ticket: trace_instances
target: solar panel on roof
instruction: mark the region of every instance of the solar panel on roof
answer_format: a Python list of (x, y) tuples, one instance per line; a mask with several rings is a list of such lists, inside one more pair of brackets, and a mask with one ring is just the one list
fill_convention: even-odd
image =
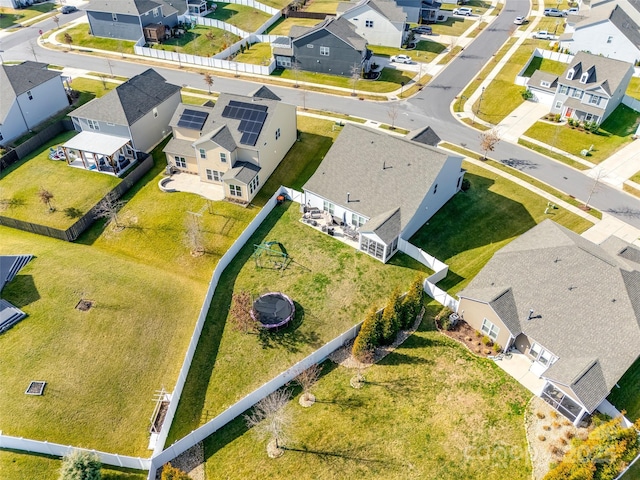
[(240, 120), (238, 129), (242, 134), (240, 142), (242, 144), (254, 146), (261, 131), (267, 116), (267, 106), (231, 100), (227, 106), (223, 109), (222, 117), (236, 120)]
[(181, 115), (178, 123), (178, 127), (200, 130), (208, 117), (208, 112), (205, 112), (188, 109), (185, 109)]

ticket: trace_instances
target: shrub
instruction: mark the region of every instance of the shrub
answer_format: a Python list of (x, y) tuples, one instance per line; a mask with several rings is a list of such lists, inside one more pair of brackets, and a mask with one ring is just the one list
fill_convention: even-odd
[(561, 121), (561, 115), (560, 113), (556, 113), (554, 116), (554, 120), (557, 124), (558, 123)]
[(542, 442), (546, 441), (546, 437), (543, 435), (541, 434), (537, 436), (538, 440), (542, 441)]
[(186, 473), (179, 469), (172, 466), (169, 462), (163, 466), (161, 480), (190, 480), (190, 477)]
[(63, 457), (59, 480), (101, 480), (101, 464), (99, 458), (95, 453), (77, 450), (75, 450)]
[(544, 425), (543, 428), (546, 432), (547, 431), (551, 430), (551, 426), (549, 425)]
[(352, 347), (352, 352), (353, 356), (359, 359), (368, 352), (374, 350), (378, 343), (378, 334), (377, 329), (379, 320), (379, 316), (374, 307), (366, 317)]
[(407, 328), (411, 326), (422, 309), (424, 291), (421, 277), (417, 277), (410, 286), (408, 291), (402, 302), (402, 328)]
[(492, 345), (492, 340), (486, 335), (482, 337), (482, 340), (481, 340), (484, 345)]
[(470, 189), (471, 185), (470, 181), (468, 179), (464, 178), (461, 184), (461, 190), (464, 192), (468, 191)]
[(552, 426), (556, 429), (560, 428), (561, 425), (560, 422), (556, 421), (555, 420), (552, 424)]
[(494, 342), (493, 348), (494, 352), (499, 353), (502, 351), (502, 347), (499, 344), (495, 343)]
[(543, 412), (539, 411), (537, 411), (536, 414), (537, 418), (542, 419), (546, 418), (546, 416)]
[(557, 419), (559, 415), (557, 411), (553, 410), (551, 410), (550, 415), (552, 418)]
[(574, 438), (575, 437), (575, 433), (573, 431), (569, 430), (567, 430), (564, 435), (567, 440), (570, 440)]
[(527, 89), (522, 90), (521, 93), (522, 98), (526, 101), (527, 100), (529, 100), (533, 98), (533, 94), (530, 90), (526, 88)]
[(475, 333), (476, 337), (482, 337), (482, 333), (481, 332), (476, 330)]
[(381, 341), (386, 344), (390, 344), (394, 341), (401, 326), (401, 306), (400, 293), (396, 288), (391, 294), (385, 307), (383, 312), (381, 321), (382, 325), (382, 330)]

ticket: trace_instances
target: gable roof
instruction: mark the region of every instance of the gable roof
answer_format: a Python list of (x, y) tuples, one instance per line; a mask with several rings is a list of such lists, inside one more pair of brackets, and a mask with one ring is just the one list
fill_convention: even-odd
[[(401, 231), (413, 217), (442, 169), (448, 161), (458, 158), (432, 147), (366, 127), (349, 123), (344, 128), (316, 171), (302, 188), (344, 208), (368, 218), (368, 222), (361, 227), (360, 231), (372, 231), (383, 225), (399, 210), (399, 218), (394, 218)], [(381, 152), (392, 153), (383, 156)]]
[[(608, 95), (612, 95), (621, 85), (629, 71), (633, 69), (633, 65), (630, 63), (596, 55), (581, 51), (576, 54), (563, 73), (558, 80), (562, 84), (579, 88), (593, 90), (601, 87)], [(571, 68), (576, 72), (571, 80), (567, 80), (567, 74)], [(580, 81), (583, 73), (588, 73), (588, 78), (586, 84)]]
[(306, 37), (317, 32), (325, 30), (340, 39), (353, 48), (358, 51), (364, 51), (367, 46), (367, 41), (362, 37), (356, 33), (355, 28), (347, 19), (341, 17), (337, 18), (328, 16), (325, 20), (312, 27), (291, 26), (290, 35), (294, 40), (294, 43), (298, 43)]
[(266, 99), (274, 100), (279, 101), (282, 99), (275, 94), (275, 93), (265, 86), (261, 86), (255, 91), (249, 94), (250, 97)]
[(60, 72), (52, 71), (47, 69), (47, 64), (36, 62), (25, 62), (15, 65), (10, 65), (0, 64), (0, 92), (0, 125), (4, 122), (16, 98), (24, 93), (57, 77), (60, 78)]
[(426, 127), (418, 129), (412, 131), (407, 134), (407, 138), (418, 143), (435, 147), (440, 143), (441, 139), (430, 126), (426, 126)]
[[(0, 255), (0, 291), (2, 291), (3, 287), (14, 278), (17, 274), (33, 257), (32, 255)], [(0, 333), (6, 331), (27, 315), (7, 301), (0, 298)]]
[(153, 9), (161, 6), (160, 2), (152, 0), (92, 0), (86, 8), (87, 11), (91, 11), (129, 15), (139, 16)]
[[(515, 336), (521, 332), (560, 358), (543, 374), (546, 378), (571, 387), (585, 407), (590, 408), (602, 389), (610, 390), (640, 354), (640, 327), (638, 316), (640, 309), (640, 272), (632, 268), (626, 260), (589, 241), (550, 220), (545, 220), (499, 250), (463, 291), (458, 294), (462, 298), (471, 298), (489, 303), (495, 302), (495, 297), (488, 296), (486, 290), (501, 284), (503, 290), (509, 288), (513, 295), (513, 303), (509, 302), (507, 313), (502, 312), (505, 324)], [(581, 373), (596, 360), (599, 366), (582, 379)], [(586, 393), (585, 385), (591, 385), (597, 393)], [(530, 308), (534, 311), (532, 318), (528, 320)]]
[[(575, 26), (575, 30), (580, 29), (587, 28), (591, 26), (608, 20), (630, 41), (637, 47), (640, 48), (640, 27), (637, 21), (632, 18), (619, 4), (603, 3), (591, 8), (589, 15), (583, 18)], [(637, 16), (637, 11), (634, 16)], [(634, 3), (630, 4), (635, 6)]]
[(346, 13), (352, 11), (359, 10), (367, 6), (392, 22), (405, 22), (407, 17), (406, 13), (393, 1), (389, 0), (361, 0), (357, 2), (342, 2), (338, 4), (338, 12)]
[(100, 98), (96, 98), (72, 112), (70, 116), (113, 123), (119, 125), (132, 125), (137, 121), (176, 93), (180, 91), (181, 87), (167, 82), (159, 73), (152, 69), (148, 69), (144, 72), (131, 78), (126, 82), (120, 85)]
[[(556, 90), (558, 79), (557, 75), (539, 70), (536, 70), (532, 75), (527, 83), (527, 86), (544, 90), (551, 92), (555, 92)], [(550, 83), (550, 87), (542, 86), (542, 81)]]

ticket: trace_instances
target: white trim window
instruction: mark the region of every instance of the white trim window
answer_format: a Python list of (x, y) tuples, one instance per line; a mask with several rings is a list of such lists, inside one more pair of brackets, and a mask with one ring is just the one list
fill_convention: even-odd
[(87, 122), (89, 129), (98, 131), (100, 130), (99, 126), (99, 122), (94, 120), (88, 119)]
[(546, 366), (550, 366), (556, 360), (552, 353), (546, 350), (536, 343), (533, 343), (530, 349), (529, 353), (534, 359), (536, 361)]
[(563, 104), (562, 101), (557, 101), (555, 105), (556, 110), (557, 109), (561, 109)]
[(315, 47), (314, 46), (313, 44), (307, 44), (307, 48), (311, 49)]
[(184, 157), (178, 156), (174, 156), (174, 159), (176, 167), (186, 169), (187, 167), (186, 159)]
[(286, 68), (290, 68), (292, 64), (291, 59), (292, 58), (286, 57), (282, 57), (278, 56), (277, 58), (276, 56), (276, 63), (278, 67)]
[(220, 172), (215, 170), (207, 169), (206, 170), (206, 174), (207, 180), (212, 181), (219, 182), (223, 181), (221, 179), (222, 176)]
[(351, 223), (353, 227), (358, 228), (362, 226), (366, 222), (365, 218), (355, 213), (352, 213), (351, 218)]
[(365, 20), (365, 27), (368, 28), (373, 28), (374, 26), (374, 21), (372, 20)]
[(483, 333), (493, 340), (497, 340), (498, 334), (500, 329), (494, 324), (490, 321), (484, 317), (481, 328), (482, 333)]
[(227, 154), (224, 152), (220, 152), (220, 162), (223, 163), (227, 163)]
[(565, 85), (560, 85), (559, 89), (559, 93), (562, 94), (568, 94), (568, 87)]
[(249, 184), (249, 190), (252, 195), (258, 188), (259, 186), (259, 178), (257, 174), (256, 176)]
[(158, 7), (153, 10), (153, 16), (156, 17), (160, 16), (160, 8)]
[(206, 150), (201, 148), (199, 150), (199, 155), (201, 159), (206, 159)]
[(230, 193), (232, 196), (241, 197), (242, 195), (242, 188), (241, 186), (233, 185), (229, 185)]
[(385, 245), (367, 237), (361, 237), (360, 249), (368, 254), (381, 260), (384, 258), (384, 253)]
[(154, 118), (157, 118), (158, 116), (158, 111), (157, 107), (154, 107), (153, 110), (153, 114)]
[(326, 200), (324, 200), (323, 203), (323, 211), (327, 212), (332, 215), (334, 215), (335, 211), (335, 205), (332, 203)]
[(322, 46), (320, 48), (320, 55), (323, 56), (329, 56), (330, 54), (330, 47)]
[(551, 86), (551, 82), (544, 80), (542, 80), (541, 83), (541, 87), (550, 88)]
[(31, 90), (30, 90), (26, 92), (29, 100), (32, 100), (33, 98), (33, 96)]
[(276, 132), (275, 130), (275, 140), (278, 140), (279, 139), (281, 135), (281, 131), (280, 128), (277, 128)]

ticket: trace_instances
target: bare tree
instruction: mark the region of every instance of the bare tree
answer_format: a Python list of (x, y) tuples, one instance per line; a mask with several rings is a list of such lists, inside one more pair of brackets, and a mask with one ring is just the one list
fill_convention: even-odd
[(231, 318), (236, 329), (244, 333), (256, 332), (258, 324), (251, 315), (252, 305), (252, 301), (250, 293), (246, 291), (240, 291), (242, 292), (232, 294), (232, 304), (230, 310)]
[(55, 209), (51, 203), (54, 197), (53, 193), (52, 193), (48, 190), (42, 187), (41, 187), (38, 192), (38, 196), (41, 202), (45, 204), (48, 208), (49, 212), (51, 212), (55, 211)]
[(314, 364), (297, 375), (295, 380), (302, 389), (304, 394), (301, 397), (301, 404), (305, 406), (311, 406), (315, 401), (315, 396), (310, 391), (319, 379), (322, 371), (322, 369), (319, 364)]
[(35, 44), (32, 42), (30, 42), (28, 48), (28, 49), (34, 57), (34, 59), (36, 62), (38, 61), (36, 53)]
[(351, 67), (350, 69), (353, 89), (352, 90), (351, 96), (356, 96), (356, 88), (358, 80), (361, 78), (361, 67), (356, 63), (354, 63)]
[(297, 11), (302, 8), (303, 5), (304, 7), (304, 0), (293, 0), (290, 4), (292, 10)]
[(484, 153), (483, 160), (486, 160), (488, 153), (494, 151), (496, 144), (500, 141), (500, 137), (498, 133), (495, 129), (491, 129), (480, 134), (481, 147)]
[(73, 42), (72, 36), (67, 32), (65, 32), (64, 35), (64, 42), (68, 45), (69, 49), (70, 47)]
[(59, 25), (60, 19), (58, 15), (54, 15), (52, 18), (52, 19), (56, 25), (56, 29), (59, 29)]
[(295, 60), (291, 63), (291, 67), (290, 67), (294, 74), (295, 83), (294, 88), (299, 88), (298, 77), (299, 79), (299, 74), (301, 67), (299, 62)]
[(215, 42), (216, 37), (214, 32), (211, 30), (207, 30), (204, 35), (205, 37), (208, 41), (212, 49), (214, 48)]
[(99, 73), (98, 75), (102, 83), (104, 88), (107, 89), (106, 76), (105, 74)]
[(203, 243), (203, 237), (202, 232), (198, 218), (195, 215), (189, 214), (186, 220), (186, 224), (185, 241), (186, 245), (190, 250), (192, 256), (202, 256), (205, 251)]
[(124, 225), (120, 223), (119, 214), (119, 210), (124, 204), (124, 202), (120, 201), (112, 191), (97, 205), (94, 213), (96, 218), (103, 218), (107, 219), (107, 223), (113, 223), (115, 228), (118, 230), (124, 229)]
[(272, 458), (280, 456), (284, 453), (282, 446), (286, 441), (287, 431), (291, 424), (291, 415), (285, 408), (291, 397), (290, 391), (286, 389), (279, 389), (258, 402), (253, 408), (251, 413), (245, 416), (245, 421), (248, 427), (253, 429), (260, 439), (268, 438), (269, 442), (267, 448), (268, 455)]
[(302, 100), (303, 106), (303, 110), (307, 111), (306, 104), (307, 94), (307, 90), (303, 87), (300, 91), (300, 95)]
[(214, 82), (214, 77), (208, 72), (207, 71), (204, 75), (204, 82), (207, 84), (208, 88), (208, 93), (211, 94), (211, 87), (213, 86)]
[(397, 103), (392, 103), (389, 107), (387, 113), (391, 121), (391, 130), (395, 130), (395, 122), (397, 119), (399, 112)]

